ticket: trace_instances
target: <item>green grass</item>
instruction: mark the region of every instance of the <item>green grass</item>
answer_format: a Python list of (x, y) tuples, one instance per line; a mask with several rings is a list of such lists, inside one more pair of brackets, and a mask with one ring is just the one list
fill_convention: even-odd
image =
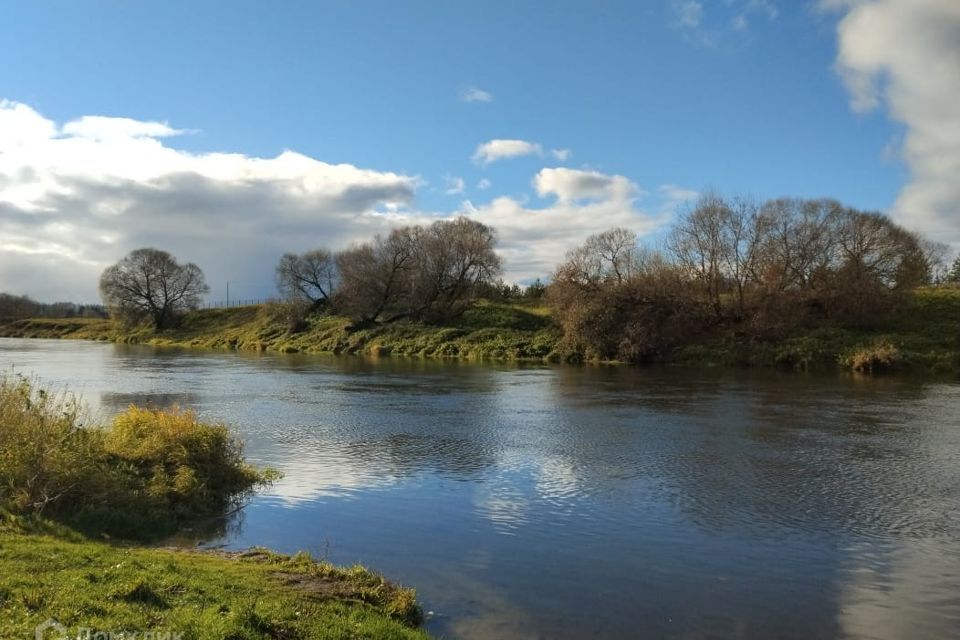
[(304, 331), (290, 332), (279, 308), (275, 305), (268, 305), (196, 311), (187, 315), (179, 328), (158, 332), (144, 327), (123, 331), (108, 321), (80, 319), (46, 320), (23, 320), (0, 325), (0, 336), (9, 337), (84, 339), (218, 349), (261, 350), (285, 352), (352, 354), (382, 356), (444, 357), (483, 360), (541, 360), (550, 357), (560, 336), (551, 325), (546, 307), (520, 303), (496, 303), (482, 300), (474, 303), (458, 321), (448, 326), (436, 326), (410, 321), (400, 321), (353, 329), (348, 319), (334, 316), (310, 317)]
[[(279, 309), (274, 305), (200, 311), (189, 314), (179, 329), (157, 333), (145, 328), (122, 332), (106, 320), (24, 320), (0, 325), (0, 336), (74, 338), (222, 349), (265, 350), (292, 353), (296, 352), (467, 359), (557, 361), (565, 358), (558, 350), (561, 334), (551, 321), (548, 307), (537, 301), (497, 302), (477, 300), (458, 321), (442, 327), (403, 320), (355, 329), (346, 318), (325, 316), (309, 318), (305, 330), (291, 334)], [(928, 288), (916, 290), (906, 306), (890, 316), (883, 325), (868, 331), (825, 325), (805, 330), (773, 343), (753, 340), (736, 326), (726, 325), (681, 348), (669, 356), (668, 363), (691, 366), (766, 366), (790, 368), (854, 368), (880, 346), (897, 351), (896, 368), (940, 372), (960, 372), (960, 288)]]
[(190, 553), (103, 542), (117, 536), (144, 541), (212, 516), (221, 516), (247, 491), (274, 476), (245, 464), (239, 443), (231, 439), (226, 426), (199, 422), (190, 411), (131, 408), (106, 425), (91, 423), (84, 409), (70, 395), (48, 391), (21, 377), (0, 378), (0, 638), (32, 638), (35, 626), (51, 618), (66, 626), (73, 637), (102, 632), (118, 637), (124, 632), (178, 634), (184, 639), (424, 638), (415, 628), (422, 618), (413, 591), (392, 584), (362, 567), (340, 569), (302, 554), (287, 557), (260, 550), (239, 554)]
[(679, 349), (674, 360), (681, 364), (712, 365), (771, 366), (800, 369), (831, 368), (839, 367), (869, 372), (894, 369), (944, 373), (960, 371), (960, 288), (921, 288), (913, 293), (907, 304), (874, 329), (860, 330), (826, 325), (804, 331), (777, 342), (756, 342), (733, 330), (722, 331), (697, 344)]
[(0, 511), (0, 638), (33, 638), (35, 626), (51, 618), (68, 627), (71, 637), (78, 637), (84, 628), (99, 632), (145, 631), (181, 633), (183, 640), (228, 639), (426, 638), (416, 627), (421, 615), (412, 590), (398, 587), (362, 567), (341, 569), (299, 553), (291, 558), (256, 549), (239, 555), (130, 547), (87, 540), (57, 527), (18, 519)]

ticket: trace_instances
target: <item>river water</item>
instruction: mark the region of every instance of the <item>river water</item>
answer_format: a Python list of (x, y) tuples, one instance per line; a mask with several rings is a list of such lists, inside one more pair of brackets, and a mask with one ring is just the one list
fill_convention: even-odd
[(956, 637), (960, 626), (960, 385), (940, 380), (746, 371), (474, 364), (457, 362), (192, 351), (84, 342), (0, 339), (0, 366), (79, 393), (104, 419), (133, 403), (192, 407), (205, 419), (225, 421), (243, 438), (250, 461), (282, 470), (284, 480), (256, 496), (227, 523), (181, 536), (179, 543), (231, 548), (262, 545), (286, 552), (306, 550), (339, 564), (362, 563), (418, 590), (431, 633), (449, 638), (844, 638), (901, 639)]

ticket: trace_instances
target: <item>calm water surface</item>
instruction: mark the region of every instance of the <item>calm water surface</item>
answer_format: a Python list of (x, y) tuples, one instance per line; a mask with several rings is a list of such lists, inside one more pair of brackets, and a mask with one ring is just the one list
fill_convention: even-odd
[(925, 380), (742, 372), (522, 366), (178, 351), (83, 342), (0, 339), (0, 366), (36, 375), (53, 386), (67, 385), (106, 416), (135, 403), (193, 406), (204, 418), (227, 421), (245, 441), (250, 459), (282, 470), (286, 478), (201, 540), (204, 545), (237, 548), (262, 545), (289, 552), (305, 549), (338, 563), (362, 562), (419, 591), (432, 633), (449, 638), (925, 638), (956, 637), (960, 626), (960, 385)]

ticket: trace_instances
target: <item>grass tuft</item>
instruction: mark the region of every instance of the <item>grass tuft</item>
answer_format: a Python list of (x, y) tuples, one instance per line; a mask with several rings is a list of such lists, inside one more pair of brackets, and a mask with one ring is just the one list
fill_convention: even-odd
[(865, 373), (876, 373), (893, 370), (901, 367), (904, 363), (903, 355), (899, 348), (885, 340), (880, 340), (870, 345), (862, 347), (841, 356), (840, 360), (841, 364), (855, 371)]

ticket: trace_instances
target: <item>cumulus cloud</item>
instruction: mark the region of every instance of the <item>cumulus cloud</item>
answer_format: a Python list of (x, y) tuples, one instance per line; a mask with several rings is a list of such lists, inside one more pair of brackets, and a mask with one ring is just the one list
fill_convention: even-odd
[[(626, 177), (561, 168), (542, 169), (533, 179), (534, 189), (549, 201), (536, 208), (517, 198), (501, 196), (480, 204), (465, 202), (453, 211), (427, 212), (416, 209), (416, 189), (424, 182), (417, 176), (328, 163), (289, 150), (267, 159), (234, 153), (191, 153), (168, 146), (167, 137), (183, 132), (164, 123), (97, 117), (80, 118), (61, 126), (26, 105), (0, 102), (0, 290), (27, 294), (42, 300), (97, 301), (97, 281), (102, 270), (136, 247), (155, 246), (201, 266), (212, 288), (211, 299), (222, 300), (227, 280), (233, 297), (265, 297), (273, 294), (273, 269), (281, 253), (324, 246), (337, 249), (401, 225), (419, 224), (463, 214), (497, 227), (508, 279), (523, 281), (548, 275), (564, 254), (587, 236), (613, 226), (627, 226), (643, 233), (664, 222), (662, 214), (650, 215), (637, 205), (642, 191)], [(463, 187), (459, 177), (448, 175), (447, 190)], [(491, 188), (490, 181), (480, 181), (478, 189)]]
[(471, 103), (478, 102), (487, 103), (492, 102), (494, 98), (493, 94), (489, 92), (474, 86), (463, 87), (459, 92), (458, 97), (462, 102)]
[(960, 244), (960, 216), (956, 205), (960, 200), (960, 113), (956, 102), (960, 93), (960, 3), (950, 0), (828, 0), (821, 2), (821, 7), (844, 12), (837, 28), (839, 49), (836, 66), (850, 95), (852, 108), (860, 113), (884, 107), (891, 117), (906, 126), (900, 155), (910, 170), (910, 179), (899, 195), (890, 212), (901, 223), (938, 239)]
[(524, 281), (549, 274), (569, 250), (582, 243), (586, 237), (616, 226), (627, 227), (643, 235), (664, 224), (670, 216), (658, 214), (651, 215), (638, 206), (638, 200), (644, 193), (625, 177), (563, 168), (548, 168), (540, 171), (533, 179), (533, 185), (541, 197), (555, 197), (554, 201), (541, 208), (531, 207), (514, 198), (499, 197), (486, 204), (477, 206), (466, 201), (458, 212), (497, 228), (500, 237), (499, 250), (508, 266), (508, 277)]
[(477, 182), (476, 188), (479, 190), (486, 190), (492, 186), (492, 182), (488, 179), (484, 178)]
[(540, 144), (517, 139), (494, 139), (478, 145), (472, 157), (474, 164), (485, 166), (502, 159), (532, 155), (542, 156), (543, 150)]
[(564, 168), (544, 168), (535, 176), (532, 183), (539, 196), (544, 197), (553, 195), (561, 202), (584, 200), (614, 200), (625, 201), (638, 192), (637, 186), (623, 176), (603, 174), (599, 172)]
[(139, 246), (158, 246), (203, 266), (216, 295), (219, 282), (237, 281), (236, 291), (269, 292), (273, 264), (280, 253), (320, 244), (344, 244), (371, 235), (413, 215), (405, 211), (414, 199), (416, 177), (325, 163), (288, 150), (271, 159), (221, 153), (193, 154), (165, 146), (160, 138), (178, 133), (166, 124), (90, 116), (59, 126), (28, 106), (7, 101), (0, 103), (0, 289), (31, 294), (42, 299), (95, 300), (97, 279), (103, 268)]
[(555, 159), (561, 161), (565, 161), (569, 159), (572, 155), (572, 151), (566, 147), (562, 149), (552, 149), (551, 154)]

